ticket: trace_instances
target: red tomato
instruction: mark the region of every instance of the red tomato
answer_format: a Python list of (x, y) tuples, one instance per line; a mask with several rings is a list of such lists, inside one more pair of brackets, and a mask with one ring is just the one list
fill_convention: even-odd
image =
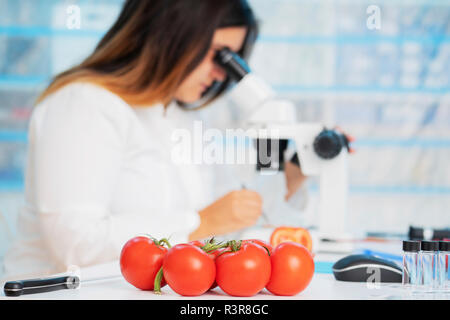
[(271, 272), (271, 267), (270, 258), (266, 250), (259, 245), (249, 242), (242, 244), (239, 250), (234, 252), (225, 252), (216, 258), (216, 281), (219, 287), (226, 293), (233, 296), (253, 296), (263, 289), (269, 281)]
[[(211, 252), (208, 253), (211, 259), (215, 260), (216, 258), (222, 251), (226, 250), (226, 248), (220, 248), (222, 249), (215, 250)], [(204, 246), (205, 245), (203, 242), (197, 240), (191, 241), (188, 243), (196, 246), (200, 248)], [(209, 289), (211, 290), (217, 287), (217, 284), (215, 280)]]
[(289, 227), (278, 227), (272, 232), (270, 240), (271, 246), (275, 247), (279, 244), (286, 241), (291, 241), (299, 243), (303, 245), (310, 251), (312, 250), (312, 238), (308, 230), (303, 228)]
[[(215, 261), (216, 258), (223, 252), (230, 249), (226, 248), (222, 248), (217, 250), (216, 250), (210, 253), (209, 254), (211, 258)], [(216, 281), (216, 279), (210, 288), (210, 290), (211, 290), (217, 287), (218, 285)]]
[(164, 257), (163, 264), (163, 270), (164, 278), (172, 289), (177, 293), (184, 296), (198, 296), (210, 289), (215, 280), (216, 270), (214, 260), (205, 252), (195, 245), (189, 244), (178, 244), (171, 248)]
[(197, 240), (194, 240), (187, 243), (190, 244), (194, 245), (198, 247), (201, 247), (205, 245), (206, 244), (201, 241)]
[[(127, 241), (122, 249), (120, 257), (120, 264), (121, 272), (125, 280), (137, 288), (144, 290), (153, 290), (155, 277), (162, 265), (163, 259), (167, 251), (165, 247), (155, 244), (151, 238), (143, 236), (138, 236)], [(163, 278), (161, 288), (166, 284)]]
[(276, 295), (290, 296), (295, 295), (304, 290), (309, 284), (313, 276), (315, 267), (313, 258), (310, 252), (301, 244), (293, 242), (283, 242), (274, 249), (270, 258), (271, 260), (272, 271), (269, 283), (266, 286), (267, 290)]
[(242, 240), (243, 243), (249, 242), (260, 245), (261, 246), (267, 249), (267, 250), (269, 254), (270, 255), (273, 249), (273, 248), (270, 244), (265, 241), (258, 239), (245, 239), (247, 240)]

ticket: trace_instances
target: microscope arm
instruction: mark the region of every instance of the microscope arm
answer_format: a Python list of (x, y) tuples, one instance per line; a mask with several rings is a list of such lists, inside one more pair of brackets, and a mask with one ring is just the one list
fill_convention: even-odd
[(272, 88), (260, 78), (254, 75), (243, 60), (236, 54), (227, 48), (216, 54), (215, 61), (227, 71), (228, 75), (236, 80), (237, 84), (229, 94), (235, 104), (239, 105), (243, 113), (243, 125), (247, 130), (252, 138), (266, 140), (283, 141), (294, 140), (296, 147), (300, 166), (304, 175), (309, 176), (319, 176), (318, 223), (320, 238), (338, 239), (346, 236), (346, 223), (348, 188), (347, 161), (349, 142), (345, 136), (332, 130), (327, 130), (321, 123), (307, 123), (297, 122), (295, 106), (290, 101), (278, 99)]

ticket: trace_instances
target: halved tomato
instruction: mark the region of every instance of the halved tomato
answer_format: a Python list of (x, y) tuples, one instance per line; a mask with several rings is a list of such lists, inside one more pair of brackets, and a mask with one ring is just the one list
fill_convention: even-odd
[(270, 244), (275, 248), (279, 244), (283, 242), (290, 241), (302, 244), (304, 246), (311, 252), (312, 250), (312, 238), (308, 230), (303, 228), (297, 227), (288, 227), (284, 226), (276, 228), (272, 233), (270, 240)]

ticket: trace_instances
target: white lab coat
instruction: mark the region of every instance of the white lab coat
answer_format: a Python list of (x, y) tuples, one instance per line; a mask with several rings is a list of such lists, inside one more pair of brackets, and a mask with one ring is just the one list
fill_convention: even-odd
[[(226, 192), (240, 188), (242, 181), (227, 172), (226, 165), (218, 169), (210, 165), (176, 164), (171, 157), (172, 133), (181, 128), (192, 130), (193, 122), (201, 113), (184, 111), (174, 103), (164, 112), (163, 104), (141, 108), (132, 108), (116, 95), (96, 85), (85, 83), (74, 83), (64, 87), (48, 97), (34, 108), (29, 127), (29, 145), (26, 175), (25, 206), (19, 214), (17, 238), (4, 258), (4, 277), (8, 279), (23, 277), (40, 276), (66, 271), (69, 265), (87, 266), (119, 259), (121, 247), (127, 240), (139, 234), (148, 234), (156, 238), (170, 237), (172, 244), (187, 241), (189, 234), (197, 228), (200, 221), (198, 212)], [(281, 184), (268, 189), (273, 195), (275, 189), (284, 192)]]
[(188, 126), (196, 113), (184, 111), (174, 105), (170, 106), (165, 116), (163, 104), (144, 108), (132, 108), (116, 95), (100, 87), (86, 83), (75, 83), (62, 88), (34, 108), (29, 127), (29, 147), (26, 174), (26, 205), (19, 215), (17, 239), (4, 258), (5, 276), (17, 274), (45, 274), (65, 271), (69, 265), (85, 266), (117, 259), (125, 242), (132, 237), (142, 233), (149, 234), (157, 238), (170, 237), (172, 243), (187, 241), (189, 234), (199, 226), (198, 211), (214, 200), (211, 191), (206, 185), (210, 180), (207, 172), (194, 165), (177, 165), (172, 163), (170, 156), (171, 133), (174, 129)]

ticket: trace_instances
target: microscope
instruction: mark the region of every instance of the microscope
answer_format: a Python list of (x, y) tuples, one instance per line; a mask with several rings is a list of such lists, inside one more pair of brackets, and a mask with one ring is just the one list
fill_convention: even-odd
[[(335, 130), (327, 128), (322, 123), (297, 122), (295, 106), (288, 100), (279, 99), (274, 91), (264, 80), (252, 73), (244, 60), (238, 54), (226, 48), (217, 52), (214, 61), (225, 70), (230, 78), (236, 82), (229, 94), (231, 100), (243, 110), (243, 126), (248, 136), (256, 143), (257, 153), (256, 169), (261, 172), (282, 171), (286, 159), (298, 165), (305, 176), (317, 176), (319, 181), (319, 194), (317, 212), (318, 216), (317, 233), (311, 232), (315, 239), (314, 252), (350, 252), (353, 247), (348, 240), (352, 238), (347, 229), (348, 170), (347, 165), (349, 142), (345, 135)], [(287, 147), (293, 143), (295, 147), (295, 151)]]

